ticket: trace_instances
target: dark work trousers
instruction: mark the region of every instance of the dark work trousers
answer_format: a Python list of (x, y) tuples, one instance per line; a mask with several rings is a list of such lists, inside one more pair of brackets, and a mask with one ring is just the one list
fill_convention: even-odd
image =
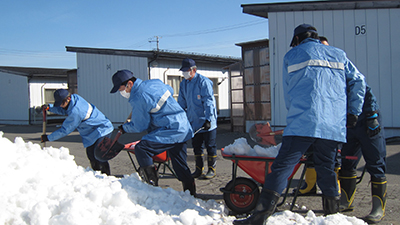
[(192, 138), (192, 145), (194, 149), (194, 154), (197, 155), (202, 155), (203, 153), (203, 146), (202, 148), (203, 142), (207, 152), (208, 156), (216, 156), (217, 154), (216, 139), (217, 129), (215, 129), (210, 131), (198, 133)]
[(191, 175), (190, 169), (187, 164), (187, 146), (186, 142), (182, 143), (168, 144), (164, 144), (153, 142), (146, 140), (142, 140), (137, 144), (135, 146), (135, 152), (136, 158), (140, 166), (143, 167), (153, 165), (153, 161), (152, 157), (165, 151), (167, 151), (172, 163), (173, 168), (179, 180), (184, 183), (193, 183), (194, 179)]
[(280, 150), (271, 167), (271, 173), (267, 174), (265, 180), (263, 189), (271, 190), (281, 194), (287, 185), (287, 180), (293, 171), (294, 167), (299, 161), (303, 154), (311, 147), (313, 151), (313, 158), (315, 169), (317, 173), (317, 183), (324, 195), (329, 197), (338, 196), (338, 189), (336, 175), (334, 170), (339, 142), (330, 140), (309, 137), (291, 136), (284, 136), (282, 140), (282, 145)]
[[(371, 177), (380, 178), (385, 177), (386, 169), (386, 144), (384, 136), (384, 131), (382, 126), (380, 133), (372, 137), (367, 136), (367, 131), (366, 122), (364, 118), (357, 121), (356, 127), (347, 129), (347, 143), (343, 147), (341, 152), (342, 156), (358, 156), (358, 160), (350, 160), (342, 159), (342, 170), (348, 171), (355, 170), (362, 155), (366, 163), (366, 169), (371, 176)], [(381, 119), (379, 115), (378, 120), (381, 124)]]
[(107, 161), (105, 162), (101, 162), (96, 159), (94, 155), (95, 149), (96, 147), (105, 137), (110, 138), (112, 133), (112, 132), (96, 140), (96, 142), (92, 145), (86, 148), (86, 153), (91, 165), (91, 168), (94, 170), (99, 170), (102, 168), (106, 168), (103, 166), (109, 167), (109, 165)]

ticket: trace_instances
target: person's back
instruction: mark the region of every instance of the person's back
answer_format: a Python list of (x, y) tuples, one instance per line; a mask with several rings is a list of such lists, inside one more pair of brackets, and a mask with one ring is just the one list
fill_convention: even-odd
[(49, 135), (49, 140), (53, 141), (65, 136), (77, 129), (82, 139), (84, 147), (90, 146), (99, 138), (103, 136), (112, 132), (114, 128), (110, 120), (100, 111), (93, 105), (88, 102), (83, 98), (76, 94), (72, 94), (70, 102), (68, 108), (64, 109), (60, 107), (50, 107), (49, 111), (55, 113), (62, 115), (69, 115), (62, 124), (62, 128), (56, 131)]
[[(143, 81), (139, 79), (137, 79), (132, 88), (131, 98), (128, 100), (133, 107), (132, 114), (136, 123), (134, 126), (136, 132), (141, 132), (147, 129), (148, 133), (141, 139), (148, 140), (160, 143), (180, 143), (189, 140), (192, 136), (191, 127), (187, 119), (186, 114), (173, 97), (173, 89), (169, 86), (157, 79)], [(128, 127), (127, 131), (130, 132)]]
[[(283, 85), (285, 96), (286, 106), (288, 110), (287, 121), (287, 125), (284, 135), (289, 136), (302, 136), (313, 137), (345, 142), (346, 125), (346, 92), (347, 84), (351, 85), (361, 85), (363, 84), (353, 82), (351, 77), (348, 77), (347, 71), (351, 69), (356, 76), (360, 73), (349, 62), (344, 51), (334, 47), (323, 45), (317, 39), (308, 38), (299, 45), (290, 50), (284, 57), (284, 62)], [(349, 111), (356, 115), (360, 113), (361, 109), (358, 104), (349, 104)], [(355, 98), (350, 94), (350, 100), (355, 99), (359, 103), (359, 98)], [(354, 97), (358, 93), (352, 93)]]

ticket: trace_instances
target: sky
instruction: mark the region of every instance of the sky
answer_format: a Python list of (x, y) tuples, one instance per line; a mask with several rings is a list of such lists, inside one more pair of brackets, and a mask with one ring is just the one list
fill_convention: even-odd
[(157, 36), (159, 50), (177, 51), (222, 56), (241, 57), (241, 48), (234, 44), (268, 38), (268, 19), (242, 13), (241, 4), (249, 4), (279, 2), (286, 2), (287, 0), (264, 1), (260, 0), (204, 0), (192, 1), (176, 0), (160, 1), (154, 0), (139, 1), (127, 0), (110, 1), (100, 0), (70, 0), (66, 1), (58, 0), (49, 1), (45, 0), (1, 0), (0, 5), (2, 12), (0, 16), (0, 62), (0, 66), (11, 66), (57, 68), (64, 68), (69, 69), (76, 68), (76, 53), (66, 51), (66, 46), (139, 50), (150, 50), (157, 49)]
[[(188, 192), (177, 191), (171, 188), (164, 188), (151, 186), (141, 181), (137, 173), (126, 175), (122, 178), (101, 174), (90, 169), (78, 166), (74, 160), (74, 156), (70, 155), (68, 148), (54, 148), (50, 146), (43, 148), (38, 143), (26, 142), (19, 136), (13, 141), (3, 137), (4, 133), (0, 131), (0, 152), (2, 160), (0, 164), (0, 224), (58, 225), (89, 224), (125, 225), (138, 224), (145, 225), (150, 224), (167, 225), (171, 224), (184, 225), (214, 225), (231, 224), (235, 217), (228, 216), (228, 211), (224, 205), (212, 200), (206, 201), (192, 197)], [(347, 225), (365, 225), (363, 221), (354, 217), (349, 217), (339, 213), (327, 216), (316, 216), (314, 212), (310, 210), (305, 216), (288, 211), (277, 212), (266, 221), (268, 225), (296, 224), (309, 225), (332, 225), (336, 224)]]

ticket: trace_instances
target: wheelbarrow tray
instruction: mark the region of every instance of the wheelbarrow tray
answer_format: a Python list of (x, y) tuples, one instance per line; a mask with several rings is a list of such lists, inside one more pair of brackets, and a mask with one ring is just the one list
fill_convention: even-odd
[[(242, 155), (229, 155), (224, 153), (223, 148), (221, 151), (223, 158), (230, 160), (234, 163), (237, 163), (237, 167), (238, 165), (242, 170), (256, 181), (261, 184), (264, 184), (265, 180), (265, 175), (271, 172), (271, 167), (275, 158), (275, 157), (250, 156)], [(288, 179), (288, 180), (292, 179), (292, 178), (299, 168), (301, 164), (299, 162), (295, 167), (292, 173)]]

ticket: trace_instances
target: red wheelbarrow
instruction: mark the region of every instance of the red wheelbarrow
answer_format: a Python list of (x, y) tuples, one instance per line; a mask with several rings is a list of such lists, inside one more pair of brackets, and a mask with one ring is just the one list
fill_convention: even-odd
[[(243, 214), (250, 213), (256, 206), (260, 193), (259, 187), (264, 183), (266, 174), (271, 173), (271, 166), (275, 158), (271, 157), (247, 156), (242, 155), (238, 156), (234, 154), (230, 155), (224, 153), (222, 148), (221, 151), (223, 158), (233, 161), (232, 168), (232, 179), (224, 188), (220, 188), (220, 191), (223, 192), (223, 196), (226, 206), (236, 214)], [(287, 198), (292, 179), (294, 175), (305, 160), (301, 160), (295, 167), (292, 173), (288, 179), (288, 184), (282, 202), (276, 206), (281, 206)], [(237, 167), (239, 167), (253, 179), (242, 177), (237, 177)], [(294, 198), (290, 211), (293, 207), (295, 202)], [(305, 168), (301, 176), (304, 178)]]
[[(220, 189), (223, 193), (224, 201), (228, 208), (236, 214), (246, 214), (251, 212), (255, 208), (260, 194), (259, 187), (263, 185), (267, 174), (271, 172), (271, 166), (275, 158), (273, 157), (249, 156), (231, 154), (233, 155), (225, 154), (222, 148), (221, 151), (223, 158), (233, 161), (232, 168), (232, 179), (225, 187)], [(276, 205), (281, 206), (289, 195), (293, 197), (292, 203), (290, 207), (291, 211), (295, 205), (305, 174), (307, 168), (313, 165), (313, 161), (308, 159), (310, 152), (306, 152), (304, 156), (299, 161), (295, 166), (291, 174), (288, 179), (288, 183), (281, 202)], [(249, 133), (251, 138), (259, 144), (269, 146), (276, 145), (275, 136), (283, 134), (283, 130), (273, 132), (270, 127), (269, 123), (264, 124), (256, 124), (251, 127)], [(302, 163), (304, 166), (298, 182), (296, 190), (293, 194), (289, 194), (289, 190), (293, 177), (300, 167)], [(241, 168), (247, 174), (253, 179), (242, 177), (237, 177), (237, 167)], [(357, 156), (347, 156), (342, 158), (357, 160)]]
[[(156, 167), (160, 175), (160, 176), (165, 175), (166, 175), (166, 168), (168, 169), (175, 178), (177, 178), (177, 176), (170, 164), (170, 159), (168, 155), (167, 151), (165, 151), (161, 153), (152, 157), (154, 163), (159, 165), (156, 166)], [(130, 143), (124, 145), (126, 146), (122, 149), (127, 152), (129, 157), (136, 172), (139, 172), (137, 167), (131, 155), (131, 154), (135, 154), (135, 145), (141, 141), (137, 141)], [(160, 170), (163, 165), (163, 171), (161, 172)]]

